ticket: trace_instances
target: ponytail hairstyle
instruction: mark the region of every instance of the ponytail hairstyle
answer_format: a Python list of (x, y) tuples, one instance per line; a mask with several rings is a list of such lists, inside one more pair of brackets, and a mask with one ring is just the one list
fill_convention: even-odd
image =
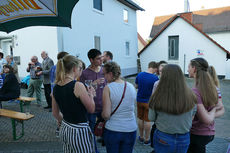
[(190, 63), (192, 67), (195, 67), (196, 73), (195, 81), (196, 87), (199, 91), (201, 95), (202, 101), (204, 106), (207, 107), (215, 106), (217, 104), (218, 100), (218, 96), (215, 84), (211, 77), (207, 71), (209, 66), (207, 61), (205, 59), (201, 58), (194, 58), (196, 59), (192, 59)]
[(192, 91), (187, 85), (183, 74), (181, 69), (178, 65), (172, 64), (167, 64), (162, 70), (162, 74), (158, 85), (155, 91), (150, 98), (149, 103), (149, 107), (152, 109), (157, 111), (175, 115), (179, 115), (187, 112), (194, 108), (194, 107), (197, 102), (196, 96), (195, 95)]
[(67, 55), (62, 58), (58, 60), (56, 72), (56, 78), (55, 82), (56, 84), (63, 83), (65, 79), (67, 73), (68, 74), (72, 72), (70, 71), (72, 71), (74, 67), (79, 67), (79, 64), (82, 62), (74, 56), (70, 55)]
[(208, 68), (208, 72), (213, 80), (215, 85), (217, 85), (215, 86), (219, 88), (220, 87), (219, 83), (219, 79), (218, 78), (214, 67), (213, 66), (209, 66)]

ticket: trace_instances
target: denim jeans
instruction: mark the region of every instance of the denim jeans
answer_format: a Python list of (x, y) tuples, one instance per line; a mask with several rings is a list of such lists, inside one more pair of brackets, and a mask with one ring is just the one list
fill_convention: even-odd
[(136, 138), (136, 131), (132, 132), (119, 132), (113, 131), (106, 129), (104, 131), (104, 139), (107, 152), (108, 153), (132, 153)]
[(102, 117), (101, 116), (101, 112), (99, 112), (97, 113), (90, 114), (89, 112), (87, 116), (89, 121), (89, 125), (90, 127), (92, 132), (94, 133), (94, 129), (96, 124), (96, 118), (101, 119)]
[(186, 153), (188, 149), (190, 141), (190, 136), (189, 132), (185, 134), (169, 134), (162, 132), (157, 129), (156, 128), (154, 135), (154, 140), (153, 138), (154, 144), (155, 153)]

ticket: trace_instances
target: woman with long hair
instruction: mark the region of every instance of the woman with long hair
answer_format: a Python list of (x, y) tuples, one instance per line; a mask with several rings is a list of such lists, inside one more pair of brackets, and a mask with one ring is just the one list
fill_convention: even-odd
[(191, 60), (189, 65), (188, 68), (189, 77), (191, 77), (195, 79), (195, 83), (193, 89), (192, 89), (196, 95), (197, 97), (197, 112), (195, 116), (192, 124), (190, 139), (190, 145), (188, 151), (190, 153), (205, 153), (206, 151), (206, 145), (214, 139), (215, 132), (215, 128), (214, 121), (216, 114), (220, 108), (217, 104), (218, 102), (218, 95), (217, 91), (216, 86), (213, 81), (207, 70), (209, 66), (207, 61), (205, 59), (201, 58), (196, 58)]
[(156, 125), (156, 129), (154, 133), (154, 138), (153, 138), (155, 153), (186, 153), (189, 145), (190, 140), (190, 136), (189, 132), (192, 125), (192, 119), (195, 114), (196, 110), (196, 98), (192, 91), (186, 84), (184, 76), (179, 66), (174, 64), (170, 64), (165, 66), (162, 70), (162, 74), (158, 85), (155, 92), (153, 94), (150, 99), (149, 105), (150, 109), (149, 110), (149, 117), (150, 121), (154, 121)]
[(219, 117), (223, 115), (225, 111), (222, 101), (222, 98), (220, 88), (219, 80), (216, 73), (215, 68), (213, 66), (209, 66), (208, 71), (208, 72), (213, 80), (217, 90), (218, 96), (218, 102), (216, 107), (217, 109), (215, 114), (215, 118)]
[(53, 115), (58, 121), (61, 125), (60, 137), (63, 144), (64, 153), (74, 152), (89, 153), (94, 153), (94, 144), (93, 135), (90, 129), (88, 122), (87, 116), (87, 112), (93, 113), (95, 109), (95, 104), (93, 98), (95, 95), (95, 90), (91, 87), (87, 88), (88, 92), (85, 87), (82, 83), (75, 80), (77, 78), (81, 75), (82, 71), (82, 62), (75, 57), (71, 55), (66, 55), (66, 56), (58, 60), (56, 74), (56, 79), (52, 97), (52, 109)]
[[(102, 117), (107, 121), (105, 126), (104, 137), (107, 153), (132, 153), (135, 142), (137, 126), (134, 112), (135, 108), (136, 91), (134, 87), (131, 83), (126, 82), (120, 78), (121, 72), (120, 67), (117, 63), (113, 62), (109, 62), (104, 65), (103, 69), (104, 75), (108, 83), (105, 87), (103, 93), (103, 104)], [(116, 111), (111, 116), (111, 114), (116, 108)]]

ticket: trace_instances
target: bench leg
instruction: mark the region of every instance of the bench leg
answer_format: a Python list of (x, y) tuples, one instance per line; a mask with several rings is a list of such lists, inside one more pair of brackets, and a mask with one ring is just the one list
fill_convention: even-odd
[[(18, 121), (14, 119), (11, 119), (12, 121), (13, 137), (14, 140), (18, 140), (22, 137), (24, 136), (24, 122), (22, 121)], [(16, 123), (20, 123), (21, 125), (21, 134), (18, 136), (17, 137), (16, 128)]]
[(23, 106), (25, 106), (29, 108), (31, 102), (28, 102), (20, 101), (20, 111), (24, 113), (25, 113)]
[(20, 101), (20, 111), (24, 113), (23, 104), (24, 104), (23, 101)]

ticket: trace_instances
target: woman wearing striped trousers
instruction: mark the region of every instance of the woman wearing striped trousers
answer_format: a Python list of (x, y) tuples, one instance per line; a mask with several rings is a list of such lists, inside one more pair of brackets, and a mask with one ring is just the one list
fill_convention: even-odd
[(57, 73), (55, 82), (56, 84), (53, 90), (52, 101), (52, 108), (53, 116), (57, 119), (59, 123), (62, 122), (60, 136), (61, 140), (63, 144), (63, 149), (64, 153), (94, 153), (94, 144), (93, 135), (88, 125), (87, 112), (93, 113), (95, 109), (95, 106), (93, 98), (95, 94), (94, 88), (88, 88), (88, 92), (84, 85), (80, 82), (75, 81), (75, 78), (77, 78), (81, 75), (82, 71), (82, 62), (75, 57), (71, 55), (66, 55), (64, 58), (59, 60), (57, 64)]

